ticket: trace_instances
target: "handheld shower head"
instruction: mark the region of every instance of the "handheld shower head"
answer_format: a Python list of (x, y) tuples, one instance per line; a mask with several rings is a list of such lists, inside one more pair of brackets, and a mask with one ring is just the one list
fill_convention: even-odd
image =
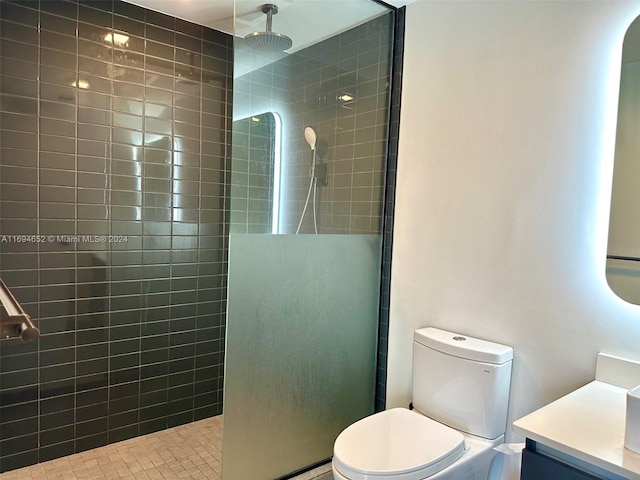
[(317, 137), (316, 133), (312, 127), (306, 127), (304, 131), (304, 134), (305, 138), (311, 149), (311, 150), (315, 150), (316, 147)]

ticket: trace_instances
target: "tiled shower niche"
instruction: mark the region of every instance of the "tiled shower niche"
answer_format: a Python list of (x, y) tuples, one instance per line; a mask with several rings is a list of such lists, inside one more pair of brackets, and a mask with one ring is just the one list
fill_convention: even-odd
[(0, 274), (42, 333), (38, 343), (24, 344), (15, 339), (0, 341), (0, 472), (222, 413), (227, 241), (225, 186), (228, 182), (228, 146), (230, 142), (231, 36), (119, 1), (0, 1)]

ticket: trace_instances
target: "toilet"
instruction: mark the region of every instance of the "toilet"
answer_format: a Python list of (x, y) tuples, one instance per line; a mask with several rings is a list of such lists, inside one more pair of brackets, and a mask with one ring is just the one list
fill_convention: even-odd
[(332, 467), (334, 480), (486, 480), (495, 451), (493, 447), (503, 443), (506, 425), (513, 355), (511, 347), (430, 327), (414, 331), (413, 350), (413, 409), (395, 408), (374, 414), (356, 422), (342, 431), (335, 441)]

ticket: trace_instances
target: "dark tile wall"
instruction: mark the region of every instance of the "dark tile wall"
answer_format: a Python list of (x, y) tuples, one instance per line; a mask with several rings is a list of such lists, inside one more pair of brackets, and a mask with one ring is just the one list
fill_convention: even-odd
[[(317, 132), (316, 169), (319, 177), (317, 185), (317, 215), (318, 233), (340, 234), (357, 233), (380, 233), (382, 229), (383, 199), (388, 130), (391, 71), (391, 51), (393, 47), (393, 14), (389, 13), (286, 57), (291, 74), (290, 104), (292, 120), (286, 137), (291, 139), (285, 172), (287, 176), (285, 181), (294, 192), (285, 204), (287, 233), (293, 233), (298, 225), (309, 187), (309, 170), (311, 162), (311, 150), (304, 138), (304, 127), (311, 126)], [(306, 213), (300, 233), (313, 233), (313, 214)], [(307, 212), (313, 212), (311, 202)]]
[(0, 340), (0, 472), (221, 413), (226, 299), (227, 220), (225, 196), (230, 138), (231, 36), (119, 1), (0, 1), (0, 274), (43, 333), (37, 344), (23, 344), (18, 340)]
[[(387, 14), (314, 45), (291, 54), (237, 78), (234, 84), (234, 111), (252, 114), (273, 111), (281, 115), (283, 122), (282, 170), (281, 227), (279, 233), (295, 234), (309, 189), (312, 154), (304, 136), (305, 127), (310, 126), (317, 132), (317, 171), (319, 175), (316, 198), (318, 234), (381, 233), (383, 211), (390, 94), (393, 15)], [(312, 194), (300, 231), (303, 235), (314, 233)], [(255, 64), (251, 50), (236, 53), (236, 58)], [(248, 211), (232, 208), (231, 218), (246, 216)], [(242, 161), (245, 154), (241, 147), (235, 146)]]
[(390, 119), (389, 124), (389, 139), (387, 153), (385, 193), (383, 235), (383, 256), (380, 298), (380, 312), (378, 338), (378, 352), (375, 411), (383, 411), (386, 406), (386, 395), (388, 339), (390, 316), (389, 318), (391, 274), (396, 185), (401, 101), (406, 6), (396, 10), (394, 32), (393, 64)]

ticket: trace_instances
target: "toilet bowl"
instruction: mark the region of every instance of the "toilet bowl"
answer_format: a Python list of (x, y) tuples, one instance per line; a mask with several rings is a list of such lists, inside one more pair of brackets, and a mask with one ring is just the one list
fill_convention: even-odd
[(503, 442), (503, 435), (494, 440), (490, 440), (460, 432), (421, 415), (422, 414), (402, 408), (396, 408), (368, 417), (350, 426), (339, 435), (335, 443), (332, 465), (334, 480), (381, 480), (386, 479), (409, 480), (486, 480), (491, 462), (495, 454), (493, 448)]
[(342, 431), (335, 441), (332, 467), (334, 480), (487, 480), (491, 463), (496, 453), (494, 447), (504, 442), (505, 429), (513, 353), (511, 347), (430, 328), (415, 331), (413, 354), (413, 396), (416, 409), (395, 408), (374, 414), (356, 422)]

